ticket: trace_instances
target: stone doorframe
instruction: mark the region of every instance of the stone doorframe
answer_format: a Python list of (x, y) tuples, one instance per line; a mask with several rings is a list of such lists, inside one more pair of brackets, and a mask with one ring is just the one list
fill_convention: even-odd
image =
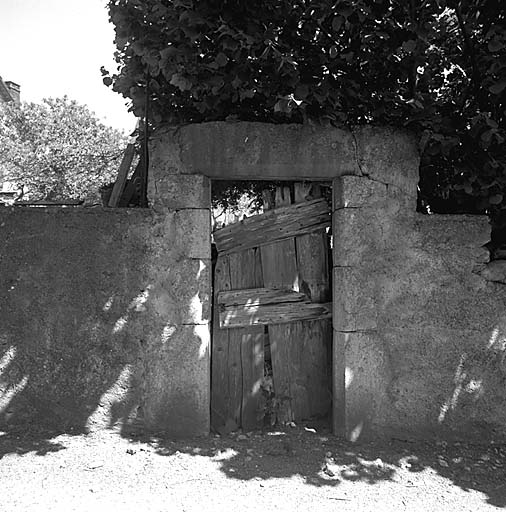
[[(390, 268), (397, 249), (415, 213), (418, 178), (419, 157), (414, 138), (409, 133), (393, 129), (364, 126), (352, 131), (301, 125), (279, 125), (239, 122), (216, 122), (158, 129), (152, 138), (150, 146), (150, 169), (149, 200), (153, 209), (160, 212), (187, 210), (191, 217), (185, 236), (199, 244), (205, 240), (209, 247), (208, 258), (201, 263), (210, 267), (210, 179), (262, 180), (333, 181), (333, 233), (335, 242), (333, 250), (333, 432), (353, 439), (385, 423), (382, 413), (384, 398), (384, 363), (378, 332), (381, 315), (382, 300), (392, 283)], [(194, 377), (195, 385), (207, 406), (200, 409), (199, 415), (209, 414), (210, 380), (210, 351), (209, 347), (199, 353), (208, 361)], [(208, 289), (208, 298), (200, 297), (201, 302), (209, 302), (212, 287), (210, 272), (203, 272), (199, 289)], [(209, 324), (209, 307), (196, 308), (195, 325)]]

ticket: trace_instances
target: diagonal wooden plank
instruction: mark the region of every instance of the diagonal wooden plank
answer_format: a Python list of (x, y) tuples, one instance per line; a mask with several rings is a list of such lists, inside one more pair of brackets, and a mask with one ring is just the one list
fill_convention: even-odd
[(128, 144), (125, 151), (124, 155), (119, 168), (117, 178), (114, 184), (113, 188), (108, 204), (109, 207), (117, 207), (124, 189), (130, 168), (135, 152), (135, 144)]
[(318, 199), (304, 203), (286, 206), (267, 211), (261, 215), (254, 216), (216, 231), (213, 235), (218, 251), (225, 254), (240, 251), (245, 249), (267, 245), (277, 241), (289, 239), (301, 234), (321, 230), (331, 225), (331, 217), (329, 205), (325, 199)]

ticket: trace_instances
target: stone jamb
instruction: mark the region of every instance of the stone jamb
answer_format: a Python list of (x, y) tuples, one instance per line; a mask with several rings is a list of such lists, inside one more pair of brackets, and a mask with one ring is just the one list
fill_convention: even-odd
[[(222, 179), (333, 180), (333, 217), (335, 244), (333, 249), (334, 279), (338, 276), (340, 282), (334, 282), (333, 315), (333, 400), (332, 425), (335, 433), (353, 438), (358, 435), (354, 423), (367, 422), (371, 411), (367, 399), (367, 390), (362, 390), (351, 400), (347, 400), (348, 374), (352, 369), (347, 367), (346, 354), (358, 336), (362, 345), (367, 344), (367, 330), (374, 331), (374, 298), (370, 296), (371, 290), (361, 290), (354, 278), (355, 267), (339, 260), (350, 256), (336, 248), (344, 235), (349, 246), (354, 248), (354, 257), (360, 257), (359, 243), (363, 242), (358, 233), (342, 222), (352, 218), (355, 209), (366, 208), (376, 212), (376, 219), (388, 220), (403, 211), (408, 215), (406, 208), (415, 212), (418, 175), (418, 156), (413, 139), (409, 134), (390, 128), (361, 127), (353, 132), (334, 129), (323, 129), (298, 125), (273, 125), (258, 123), (206, 123), (162, 130), (152, 141), (150, 198), (153, 209), (210, 209), (210, 179)], [(384, 243), (385, 236), (371, 243)], [(366, 244), (363, 251), (370, 252), (370, 244)]]

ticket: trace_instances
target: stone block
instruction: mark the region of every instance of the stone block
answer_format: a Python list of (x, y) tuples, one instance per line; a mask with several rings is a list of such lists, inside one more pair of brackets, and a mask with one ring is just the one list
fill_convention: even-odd
[(491, 238), (491, 228), (489, 220), (487, 216), (473, 215), (428, 215), (416, 214), (414, 230), (418, 233), (417, 245), (424, 248), (431, 253), (433, 249), (440, 250), (443, 248), (453, 250), (457, 247), (459, 252), (466, 251), (469, 249), (474, 250), (483, 246), (489, 242)]
[(355, 208), (370, 207), (382, 212), (383, 216), (393, 216), (414, 217), (416, 209), (416, 197), (408, 194), (402, 190), (377, 181), (373, 181), (367, 177), (349, 176), (343, 176), (333, 180), (333, 211), (345, 208)]
[(332, 361), (332, 428), (335, 435), (344, 436), (346, 432), (345, 413), (346, 406), (345, 379), (346, 374), (345, 369), (345, 344), (348, 334), (334, 330), (333, 328)]
[(333, 272), (333, 326), (335, 330), (345, 332), (351, 332), (359, 330), (367, 330), (376, 328), (378, 321), (378, 313), (376, 291), (376, 284), (373, 280), (368, 269), (362, 269), (347, 267), (334, 267)]
[(409, 243), (411, 236), (412, 224), (409, 219), (403, 219), (397, 215), (391, 216), (385, 211), (380, 208), (372, 207), (364, 207), (360, 208), (344, 208), (333, 212), (333, 237), (334, 242), (333, 255), (333, 262), (334, 266), (368, 267), (372, 270), (381, 269), (387, 266), (397, 264), (392, 259), (402, 248), (401, 244)]
[(175, 262), (167, 261), (156, 270), (157, 266), (152, 268), (153, 282), (149, 290), (149, 306), (163, 323), (172, 325), (195, 324), (207, 324), (210, 320), (211, 268), (211, 260), (186, 259)]
[(479, 274), (485, 279), (489, 281), (501, 283), (506, 284), (506, 260), (496, 260), (487, 264), (485, 268)]
[(154, 220), (154, 224), (151, 231), (152, 237), (152, 249), (163, 258), (168, 261), (176, 261), (187, 258), (204, 259), (209, 259), (211, 256), (211, 232), (210, 211), (202, 209), (191, 209), (187, 210), (180, 210), (157, 215)]
[(391, 378), (388, 356), (380, 335), (375, 332), (356, 332), (354, 333), (342, 333), (345, 350), (345, 392), (346, 400), (345, 417), (347, 438), (352, 441), (357, 441), (361, 436), (366, 436), (379, 427), (384, 426), (384, 419), (388, 412), (388, 400), (387, 391)]
[(413, 133), (389, 127), (361, 126), (353, 131), (357, 147), (358, 158), (360, 163), (361, 173), (374, 181), (378, 181), (396, 187), (412, 198), (416, 198), (419, 179), (419, 166), (420, 158), (416, 139)]
[(210, 209), (211, 201), (210, 182), (208, 178), (202, 175), (183, 175), (165, 174), (157, 177), (152, 190), (153, 194), (150, 201), (151, 206), (156, 210), (206, 209)]
[(333, 180), (333, 210), (337, 210), (343, 208), (357, 208), (374, 204), (385, 199), (387, 195), (387, 185), (367, 178), (362, 176), (341, 176)]
[(178, 437), (204, 436), (209, 434), (210, 424), (210, 354), (210, 340), (209, 327), (205, 325), (178, 325), (166, 324), (156, 340), (153, 340), (146, 356), (144, 380), (145, 396), (143, 406), (145, 424), (149, 429), (162, 431), (171, 436)]
[(211, 257), (211, 227), (210, 210), (198, 209), (193, 210), (181, 210), (176, 212), (174, 217), (175, 225), (175, 237), (172, 242), (181, 242), (181, 245), (185, 247), (184, 253), (188, 258), (206, 259)]
[(185, 167), (181, 159), (181, 144), (179, 134), (181, 128), (170, 127), (163, 127), (154, 132), (150, 137), (149, 144), (149, 170), (150, 178), (148, 186), (148, 192), (150, 199), (156, 195), (155, 190), (158, 180), (169, 174), (178, 174), (193, 173)]

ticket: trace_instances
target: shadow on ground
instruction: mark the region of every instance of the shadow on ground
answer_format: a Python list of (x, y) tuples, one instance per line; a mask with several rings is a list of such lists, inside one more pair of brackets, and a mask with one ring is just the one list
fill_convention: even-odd
[[(202, 440), (180, 441), (131, 435), (130, 439), (152, 443), (159, 455), (170, 456), (179, 453), (211, 457), (220, 463), (222, 471), (230, 478), (243, 480), (302, 477), (307, 484), (318, 486), (338, 486), (344, 481), (362, 481), (373, 485), (383, 481), (394, 480), (400, 471), (407, 475), (429, 470), (465, 490), (475, 490), (486, 494), (488, 504), (506, 508), (506, 442), (427, 441), (396, 437), (367, 442), (351, 443), (333, 436), (328, 429), (300, 427), (281, 429), (276, 431), (210, 437)], [(412, 486), (408, 478), (406, 486)]]
[[(129, 453), (135, 454), (145, 450), (147, 444), (152, 452), (160, 456), (171, 456), (182, 454), (211, 458), (229, 478), (247, 481), (301, 477), (308, 485), (337, 487), (345, 481), (367, 482), (372, 485), (382, 482), (402, 479), (403, 484), (407, 487), (416, 487), (416, 483), (410, 482), (409, 475), (427, 471), (449, 480), (447, 485), (456, 485), (462, 489), (479, 491), (485, 495), (489, 504), (499, 507), (506, 507), (506, 442), (423, 441), (406, 438), (394, 437), (368, 442), (350, 443), (333, 436), (326, 428), (290, 427), (272, 431), (234, 434), (187, 440), (175, 440), (156, 435), (149, 435), (133, 432), (123, 435), (128, 441)], [(64, 438), (58, 436), (63, 432), (27, 429), (0, 433), (0, 459), (9, 454), (24, 455), (30, 453), (43, 456), (47, 453), (66, 449)], [(82, 438), (85, 447), (86, 433), (65, 432), (75, 437), (72, 442), (73, 447), (76, 435)]]
[(24, 455), (30, 453), (34, 453), (37, 455), (43, 456), (50, 452), (55, 452), (66, 449), (64, 445), (58, 442), (53, 441), (52, 438), (56, 437), (63, 432), (34, 429), (24, 429), (18, 428), (5, 432), (0, 430), (0, 461), (5, 456), (11, 454)]

